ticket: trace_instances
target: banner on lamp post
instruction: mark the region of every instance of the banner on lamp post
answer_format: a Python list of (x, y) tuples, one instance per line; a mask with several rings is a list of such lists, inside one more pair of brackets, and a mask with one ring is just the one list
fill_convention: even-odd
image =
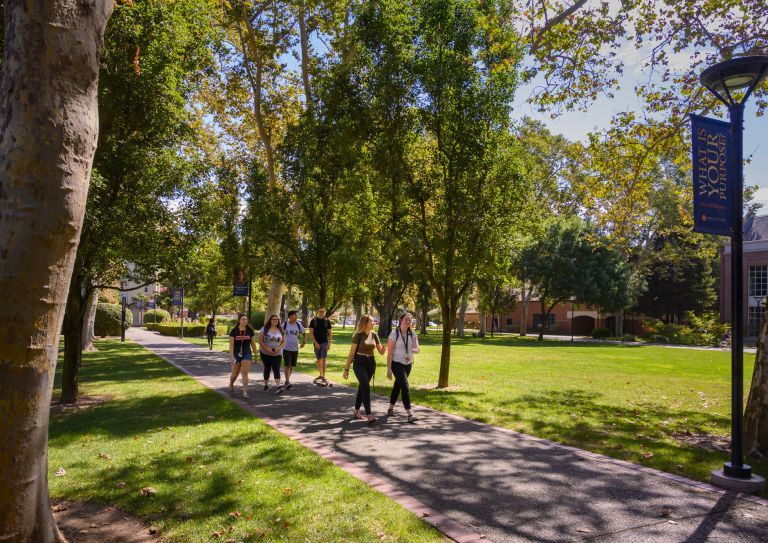
[(731, 154), (730, 123), (694, 115), (691, 115), (692, 138), (694, 231), (709, 234), (731, 236), (733, 223), (732, 210), (733, 195), (730, 174)]
[(241, 269), (237, 269), (234, 271), (233, 288), (233, 296), (237, 297), (241, 296), (242, 297), (248, 296), (249, 285), (246, 271)]
[(182, 306), (183, 292), (183, 288), (171, 288), (172, 300), (172, 305), (178, 306)]

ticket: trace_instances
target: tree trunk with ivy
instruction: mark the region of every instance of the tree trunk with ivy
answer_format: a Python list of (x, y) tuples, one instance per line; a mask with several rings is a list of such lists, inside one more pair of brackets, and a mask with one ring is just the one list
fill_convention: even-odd
[(0, 308), (0, 322), (14, 324), (0, 327), (0, 408), (5, 415), (0, 420), (0, 540), (21, 543), (45, 543), (65, 541), (53, 519), (48, 492), (47, 467), (48, 418), (63, 315), (86, 206), (89, 179), (98, 133), (97, 87), (100, 49), (113, 2), (102, 0), (6, 0), (5, 5), (5, 38), (0, 89), (0, 218), (0, 291), (5, 296)]
[(768, 458), (768, 311), (763, 316), (757, 344), (757, 350), (753, 374), (744, 416), (744, 451), (749, 455), (761, 458)]

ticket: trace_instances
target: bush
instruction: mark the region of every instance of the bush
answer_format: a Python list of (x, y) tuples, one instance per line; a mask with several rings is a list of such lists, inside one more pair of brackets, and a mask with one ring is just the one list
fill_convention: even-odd
[(637, 337), (631, 334), (624, 334), (620, 339), (621, 341), (626, 342), (633, 342), (637, 341)]
[[(122, 309), (120, 304), (97, 303), (97, 306), (94, 325), (94, 334), (101, 337), (108, 336), (116, 336), (121, 334)], [(132, 325), (133, 321), (133, 314), (128, 310), (126, 310), (126, 316), (125, 327), (126, 329)]]
[(158, 328), (159, 324), (155, 323), (145, 323), (145, 326), (147, 330), (152, 331), (158, 331)]
[[(256, 310), (251, 313), (250, 319), (250, 323), (252, 327), (256, 330), (261, 329), (264, 325), (264, 321), (266, 317), (264, 310)], [(231, 326), (234, 327), (234, 322)]]
[(145, 324), (150, 323), (159, 323), (171, 320), (170, 319), (170, 315), (167, 311), (160, 309), (150, 309), (144, 314), (143, 321)]
[(120, 296), (118, 291), (110, 288), (110, 289), (99, 289), (98, 303), (120, 304)]
[(591, 334), (593, 339), (603, 339), (607, 338), (611, 336), (611, 334), (609, 330), (605, 328), (598, 327), (593, 329)]

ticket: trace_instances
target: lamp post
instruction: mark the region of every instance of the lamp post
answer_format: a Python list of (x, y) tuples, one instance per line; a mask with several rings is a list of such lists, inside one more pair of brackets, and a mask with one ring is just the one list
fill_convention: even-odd
[[(728, 107), (730, 119), (731, 161), (729, 181), (732, 185), (732, 205), (731, 280), (732, 352), (732, 401), (731, 460), (724, 463), (723, 474), (728, 477), (746, 480), (751, 478), (751, 467), (743, 463), (743, 339), (744, 335), (743, 320), (743, 124), (744, 103), (768, 72), (768, 56), (747, 56), (724, 61), (708, 68), (701, 73), (700, 82)], [(718, 474), (714, 472), (713, 481)]]

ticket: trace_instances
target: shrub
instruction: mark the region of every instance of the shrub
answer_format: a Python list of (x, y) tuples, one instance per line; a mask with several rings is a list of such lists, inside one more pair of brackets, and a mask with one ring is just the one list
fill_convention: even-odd
[(160, 309), (150, 309), (144, 314), (143, 321), (145, 324), (150, 323), (159, 323), (171, 320), (170, 319), (170, 315), (167, 311)]
[(706, 312), (699, 316), (690, 311), (686, 316), (693, 338), (697, 344), (706, 345), (718, 345), (721, 340), (730, 328), (730, 324), (720, 322), (719, 314), (715, 312)]
[(99, 289), (98, 303), (120, 304), (120, 299), (119, 292), (116, 290), (110, 288), (108, 289)]
[[(116, 304), (98, 303), (97, 306), (94, 325), (94, 334), (101, 337), (106, 336), (115, 336), (121, 334), (122, 309), (120, 304)], [(133, 319), (132, 313), (126, 309), (126, 318), (125, 325), (126, 329), (132, 325)]]
[(597, 327), (592, 330), (592, 338), (597, 339), (603, 339), (607, 338), (611, 336), (611, 334), (609, 330), (605, 328)]
[[(264, 310), (256, 310), (251, 313), (250, 319), (250, 323), (252, 327), (256, 330), (261, 329), (264, 325), (264, 321), (266, 317)], [(234, 323), (231, 325), (234, 326)]]
[[(159, 332), (162, 335), (176, 337), (180, 337), (180, 323), (175, 322), (173, 323), (164, 323), (154, 324), (152, 330)], [(185, 323), (184, 330), (185, 337), (204, 337), (207, 324), (191, 324)], [(216, 327), (218, 336), (226, 336), (229, 332), (228, 327), (221, 325)]]
[(158, 328), (159, 324), (157, 323), (145, 323), (145, 326), (147, 330), (152, 331), (158, 331)]
[(633, 342), (637, 341), (637, 337), (631, 334), (625, 334), (619, 339), (624, 342)]

